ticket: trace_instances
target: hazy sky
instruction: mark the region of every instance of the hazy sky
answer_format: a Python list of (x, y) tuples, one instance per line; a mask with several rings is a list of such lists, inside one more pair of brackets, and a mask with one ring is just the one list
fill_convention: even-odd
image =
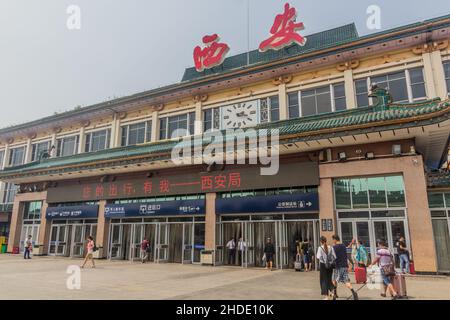
[[(131, 94), (180, 81), (185, 68), (193, 65), (192, 51), (204, 35), (217, 33), (232, 47), (229, 55), (247, 51), (247, 21), (246, 0), (38, 0), (0, 0), (0, 127), (17, 124), (71, 109), (79, 105), (86, 106), (113, 98)], [(366, 26), (366, 8), (374, 3), (381, 8), (382, 30), (450, 13), (450, 0), (347, 0), (343, 1), (327, 0), (289, 0), (290, 4), (297, 8), (300, 21), (305, 22), (305, 35), (353, 22), (357, 25), (360, 34), (373, 33)], [(267, 36), (276, 14), (281, 13), (286, 0), (249, 0), (250, 4), (250, 48), (255, 49)], [(81, 10), (81, 30), (69, 30), (66, 25), (69, 15), (66, 11), (70, 5), (77, 5)]]

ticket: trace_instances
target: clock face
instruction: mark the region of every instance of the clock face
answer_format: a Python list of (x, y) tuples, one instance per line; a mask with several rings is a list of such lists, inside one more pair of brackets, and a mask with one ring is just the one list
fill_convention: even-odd
[(240, 103), (228, 106), (222, 108), (223, 124), (223, 129), (238, 129), (255, 126), (258, 124), (258, 100), (253, 101)]

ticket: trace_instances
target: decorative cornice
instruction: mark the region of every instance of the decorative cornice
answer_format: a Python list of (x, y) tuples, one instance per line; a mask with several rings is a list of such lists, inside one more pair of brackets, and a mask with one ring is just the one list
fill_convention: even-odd
[(449, 44), (449, 40), (442, 40), (438, 41), (430, 42), (414, 47), (412, 50), (413, 53), (417, 55), (421, 55), (425, 53), (430, 53), (436, 51), (441, 51), (447, 49)]
[(127, 117), (127, 113), (125, 112), (121, 112), (117, 113), (117, 119), (122, 120), (126, 118)]
[(37, 133), (35, 132), (31, 132), (33, 133), (29, 133), (27, 136), (28, 139), (32, 139), (31, 140), (36, 138), (37, 137)]
[(275, 85), (288, 84), (293, 80), (293, 76), (291, 75), (282, 75), (284, 76), (280, 76), (273, 79), (272, 81)]
[(359, 67), (360, 63), (360, 61), (358, 60), (350, 60), (337, 65), (336, 68), (339, 71), (343, 72), (347, 70), (353, 70)]
[(58, 127), (60, 126), (56, 127), (55, 126), (52, 130), (54, 134), (55, 133), (58, 134), (62, 132), (62, 127)]
[(202, 102), (206, 102), (208, 99), (210, 97), (206, 94), (202, 95), (197, 95), (193, 97), (194, 102), (197, 103)]
[(164, 109), (165, 105), (163, 104), (156, 104), (158, 105), (153, 105), (151, 108), (152, 112), (161, 111)]
[(12, 137), (10, 137), (6, 139), (7, 144), (11, 144), (14, 143), (14, 138)]
[(91, 123), (90, 120), (84, 120), (81, 122), (81, 126), (83, 127), (87, 127), (90, 126)]

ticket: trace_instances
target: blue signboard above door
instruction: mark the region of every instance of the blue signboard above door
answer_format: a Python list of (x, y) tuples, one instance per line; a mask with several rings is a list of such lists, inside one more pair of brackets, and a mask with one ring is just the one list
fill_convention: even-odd
[(93, 219), (98, 217), (98, 213), (99, 207), (98, 205), (84, 205), (86, 206), (81, 206), (59, 207), (48, 207), (46, 211), (46, 218), (51, 220), (52, 219)]
[(281, 195), (235, 198), (216, 199), (216, 214), (247, 213), (277, 213), (308, 212), (315, 212), (319, 211), (319, 206), (318, 193), (307, 193), (303, 194)]
[(183, 200), (179, 201), (158, 202), (144, 203), (120, 204), (109, 204), (105, 206), (105, 217), (108, 218), (142, 217), (149, 216), (187, 215), (201, 215), (205, 214), (205, 200)]

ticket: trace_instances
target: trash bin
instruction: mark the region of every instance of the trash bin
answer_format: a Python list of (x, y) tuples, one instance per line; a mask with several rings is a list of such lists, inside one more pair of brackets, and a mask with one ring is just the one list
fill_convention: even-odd
[(214, 265), (214, 251), (210, 250), (202, 250), (200, 256), (201, 264), (204, 265), (210, 265), (210, 266)]
[(3, 254), (7, 252), (7, 244), (2, 244), (1, 249), (1, 253)]

